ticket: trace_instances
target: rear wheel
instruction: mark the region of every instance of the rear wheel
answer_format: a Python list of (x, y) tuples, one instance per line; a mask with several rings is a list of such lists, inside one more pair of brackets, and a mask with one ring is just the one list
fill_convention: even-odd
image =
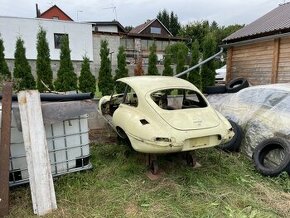
[(228, 120), (230, 123), (232, 127), (235, 134), (232, 139), (228, 142), (224, 144), (219, 145), (219, 149), (220, 148), (223, 150), (233, 152), (238, 152), (240, 150), (240, 146), (242, 141), (242, 138), (243, 136), (241, 127), (233, 121), (232, 120)]

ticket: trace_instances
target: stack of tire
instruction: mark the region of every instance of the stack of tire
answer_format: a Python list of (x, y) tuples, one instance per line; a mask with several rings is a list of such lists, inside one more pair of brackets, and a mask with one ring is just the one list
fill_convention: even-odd
[(249, 82), (244, 78), (237, 78), (232, 80), (225, 85), (210, 86), (206, 87), (205, 93), (208, 94), (216, 94), (231, 93), (235, 93), (245, 88), (249, 87)]

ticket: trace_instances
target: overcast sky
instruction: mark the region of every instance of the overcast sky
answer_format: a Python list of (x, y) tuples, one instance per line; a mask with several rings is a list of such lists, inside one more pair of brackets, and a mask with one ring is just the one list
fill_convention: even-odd
[(178, 15), (179, 21), (183, 24), (187, 24), (190, 22), (205, 20), (213, 21), (214, 19), (219, 25), (242, 24), (248, 24), (276, 7), (280, 4), (286, 2), (283, 0), (203, 0), (80, 0), (76, 1), (70, 0), (47, 0), (43, 1), (27, 0), (0, 0), (0, 16), (6, 16), (27, 17), (32, 18), (36, 16), (35, 5), (37, 2), (42, 13), (51, 6), (55, 4), (68, 14), (74, 21), (112, 21), (117, 15), (117, 20), (124, 26), (136, 26), (149, 19), (155, 18), (158, 12), (164, 8), (169, 11), (173, 11)]

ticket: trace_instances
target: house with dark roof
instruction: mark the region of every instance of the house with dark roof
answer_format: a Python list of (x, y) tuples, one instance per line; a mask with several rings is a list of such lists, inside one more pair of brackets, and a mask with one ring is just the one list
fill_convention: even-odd
[(42, 13), (40, 11), (38, 7), (38, 4), (36, 4), (36, 12), (37, 18), (52, 19), (58, 20), (73, 21), (73, 19), (69, 16), (62, 10), (56, 5), (54, 5)]
[(120, 41), (122, 37), (126, 34), (125, 28), (117, 21), (113, 20), (115, 21), (93, 21), (87, 22), (92, 25), (93, 45), (93, 52), (94, 56), (93, 67), (97, 73), (99, 70), (101, 58), (100, 60), (100, 51), (101, 41), (105, 39), (108, 43), (108, 47), (110, 51), (110, 55), (109, 57), (111, 61), (113, 74), (114, 73), (117, 66), (117, 58), (118, 50), (120, 46)]
[(127, 62), (131, 64), (136, 64), (141, 57), (144, 65), (145, 65), (145, 69), (148, 63), (149, 49), (155, 42), (157, 49), (156, 53), (158, 58), (159, 63), (162, 63), (163, 58), (165, 52), (165, 48), (169, 45), (175, 43), (179, 41), (183, 41), (185, 39), (178, 37), (174, 37), (171, 33), (162, 23), (159, 19), (155, 18), (156, 19), (148, 20), (142, 24), (137, 26), (121, 38), (121, 45), (126, 49)]
[(227, 37), (223, 41), (223, 47), (227, 48), (227, 80), (238, 77), (245, 77), (254, 85), (276, 83), (290, 82), (290, 3), (286, 3), (280, 5), (263, 16)]

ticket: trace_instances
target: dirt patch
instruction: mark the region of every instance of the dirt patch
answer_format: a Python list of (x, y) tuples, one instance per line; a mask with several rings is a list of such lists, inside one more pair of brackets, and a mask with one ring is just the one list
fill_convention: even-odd
[(262, 184), (256, 184), (254, 187), (254, 188), (258, 195), (259, 194), (261, 200), (268, 204), (269, 206), (270, 207), (274, 209), (281, 215), (285, 217), (289, 217), (290, 211), (290, 193), (280, 192), (282, 191), (276, 191), (268, 187), (266, 187)]
[(128, 202), (130, 203), (126, 206), (125, 211), (125, 213), (127, 217), (133, 217), (137, 216), (137, 215), (139, 212), (138, 207), (135, 203), (131, 202)]

